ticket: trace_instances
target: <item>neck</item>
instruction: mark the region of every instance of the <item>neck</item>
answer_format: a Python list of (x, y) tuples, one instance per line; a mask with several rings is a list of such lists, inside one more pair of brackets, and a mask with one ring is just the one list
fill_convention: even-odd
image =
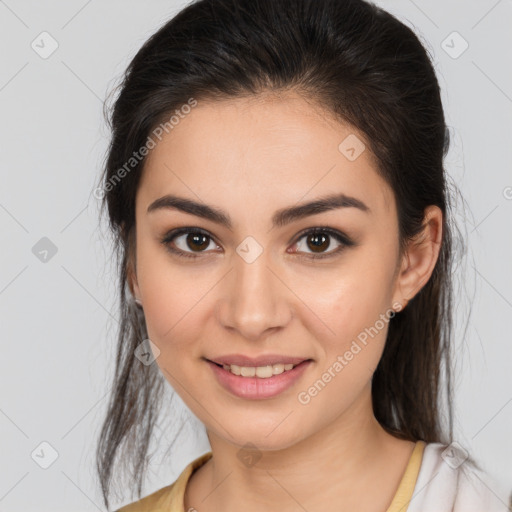
[[(377, 421), (373, 414), (369, 387), (349, 408), (326, 427), (288, 447), (278, 450), (245, 452), (246, 457), (240, 457), (241, 449), (213, 432), (208, 432), (213, 456), (205, 465), (194, 473), (187, 487), (185, 509), (192, 507), (199, 511), (222, 510), (226, 512), (240, 509), (241, 503), (246, 512), (259, 510), (276, 511), (298, 510), (302, 507), (309, 512), (334, 510), (339, 511), (359, 509), (369, 511), (386, 509), (393, 497), (415, 443), (397, 439), (386, 432)], [(390, 460), (399, 462), (390, 469)]]

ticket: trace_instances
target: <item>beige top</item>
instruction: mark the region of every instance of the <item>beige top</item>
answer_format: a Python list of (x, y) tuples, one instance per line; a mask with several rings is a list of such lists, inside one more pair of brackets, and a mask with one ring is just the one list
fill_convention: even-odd
[[(212, 456), (212, 452), (207, 452), (190, 463), (182, 472), (174, 483), (161, 489), (138, 501), (125, 506), (115, 512), (185, 512), (184, 497), (187, 484), (193, 472), (209, 460)], [(411, 499), (421, 464), (425, 443), (424, 441), (417, 441), (399, 485), (391, 504), (388, 508), (386, 512), (407, 512), (407, 506)]]

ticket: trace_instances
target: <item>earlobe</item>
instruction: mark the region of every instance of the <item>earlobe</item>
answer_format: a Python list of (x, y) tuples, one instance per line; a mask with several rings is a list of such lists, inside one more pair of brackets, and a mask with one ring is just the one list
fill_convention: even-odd
[(442, 212), (439, 207), (432, 205), (425, 209), (423, 230), (413, 239), (409, 243), (406, 253), (403, 258), (402, 268), (397, 278), (395, 294), (393, 298), (395, 302), (402, 304), (402, 310), (406, 306), (408, 301), (412, 299), (423, 287), (427, 283), (431, 276), (438, 258), (441, 246), (443, 217)]

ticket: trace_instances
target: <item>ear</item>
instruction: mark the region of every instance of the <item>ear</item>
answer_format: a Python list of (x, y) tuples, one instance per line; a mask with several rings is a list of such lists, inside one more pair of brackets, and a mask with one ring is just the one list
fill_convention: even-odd
[[(136, 242), (134, 234), (136, 230), (133, 230), (128, 236), (128, 245), (127, 243), (129, 254), (127, 259), (126, 270), (126, 275), (127, 283), (131, 293), (134, 298), (140, 300), (140, 290), (138, 285), (136, 264), (135, 257), (136, 248), (135, 246)], [(124, 223), (123, 228), (124, 230)]]
[(431, 205), (425, 209), (423, 229), (415, 238), (410, 241), (406, 252), (403, 256), (401, 268), (396, 280), (392, 304), (398, 303), (402, 305), (402, 309), (422, 288), (427, 283), (430, 278), (438, 258), (441, 247), (442, 235), (443, 215), (441, 209), (435, 205)]
[(130, 259), (127, 265), (127, 282), (132, 295), (133, 295), (134, 299), (139, 299), (139, 301), (141, 296), (136, 274), (136, 269), (134, 264), (132, 264), (132, 260)]

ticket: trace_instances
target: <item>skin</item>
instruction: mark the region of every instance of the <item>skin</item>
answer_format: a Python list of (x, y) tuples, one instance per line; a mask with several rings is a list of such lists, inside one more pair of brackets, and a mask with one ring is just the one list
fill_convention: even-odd
[[(198, 512), (239, 510), (241, 502), (245, 511), (353, 511), (382, 512), (390, 505), (415, 444), (397, 439), (383, 429), (372, 414), (371, 380), (384, 348), (388, 322), (308, 404), (299, 403), (297, 393), (308, 390), (365, 329), (375, 325), (381, 314), (402, 308), (427, 282), (437, 261), (441, 241), (442, 212), (433, 205), (425, 211), (425, 229), (400, 259), (398, 255), (398, 218), (393, 191), (377, 173), (375, 162), (368, 148), (352, 162), (337, 147), (351, 133), (364, 142), (364, 136), (297, 94), (288, 92), (279, 96), (270, 93), (242, 99), (201, 102), (164, 137), (148, 156), (136, 198), (136, 253), (128, 268), (131, 291), (143, 304), (150, 340), (161, 350), (156, 361), (165, 377), (206, 428), (214, 457), (192, 475), (185, 494), (185, 510), (194, 507)], [(276, 353), (315, 360), (292, 388), (271, 399), (251, 400), (235, 397), (221, 387), (204, 359), (234, 353), (251, 355)], [(358, 198), (369, 207), (370, 213), (353, 208), (340, 208), (299, 219), (286, 226), (272, 228), (271, 219), (276, 210), (316, 199), (336, 191)], [(233, 220), (232, 230), (196, 216), (173, 209), (147, 211), (148, 206), (167, 192), (223, 209)], [(303, 229), (326, 226), (340, 231), (357, 243), (330, 257), (316, 260), (307, 259), (315, 250), (306, 237), (296, 238)], [(173, 241), (174, 246), (199, 256), (195, 259), (181, 258), (168, 252), (161, 241), (171, 229), (184, 226), (200, 228), (211, 235), (203, 249), (186, 244), (186, 233)], [(235, 249), (249, 235), (263, 247), (263, 253), (249, 265)], [(256, 446), (260, 460), (248, 467), (236, 455), (248, 441)], [(334, 252), (341, 244), (331, 237), (322, 252)]]

